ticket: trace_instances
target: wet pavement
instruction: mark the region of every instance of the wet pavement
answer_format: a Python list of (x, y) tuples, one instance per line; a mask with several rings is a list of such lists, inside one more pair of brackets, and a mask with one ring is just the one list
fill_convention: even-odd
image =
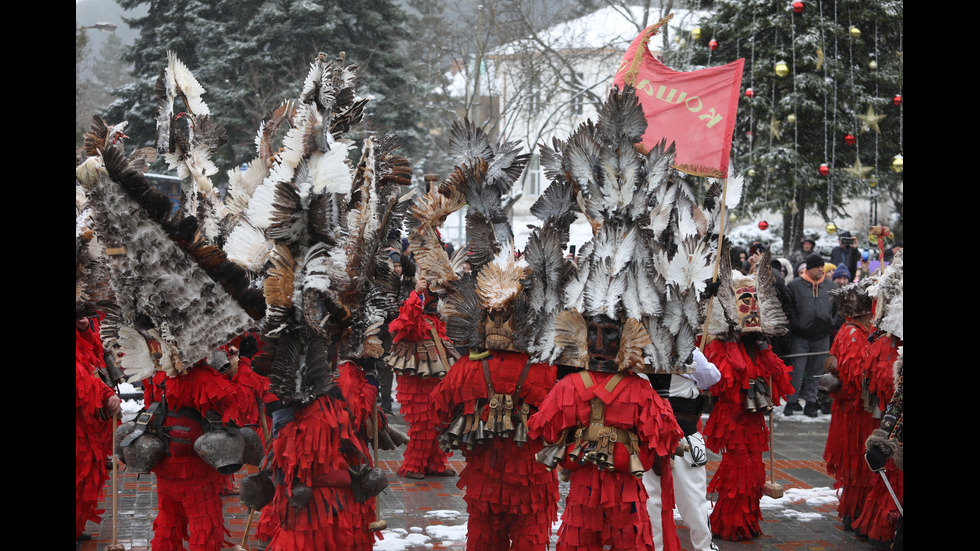
[[(822, 458), (829, 422), (827, 414), (813, 420), (800, 415), (785, 418), (778, 411), (775, 415), (775, 480), (784, 486), (785, 496), (777, 501), (764, 497), (762, 503), (763, 515), (762, 536), (740, 542), (714, 541), (722, 551), (780, 550), (835, 551), (870, 550), (873, 546), (854, 538), (853, 533), (844, 531), (836, 515), (837, 497), (832, 488), (833, 480), (825, 474)], [(375, 546), (376, 551), (394, 550), (417, 551), (432, 549), (465, 550), (466, 507), (461, 492), (456, 486), (457, 477), (429, 477), (420, 481), (396, 476), (401, 459), (400, 449), (380, 453), (380, 465), (388, 474), (390, 485), (379, 497), (381, 516), (389, 525)], [(128, 550), (139, 551), (150, 549), (153, 519), (156, 514), (155, 478), (151, 475), (139, 475), (122, 472), (118, 478), (118, 507), (117, 541)], [(89, 522), (86, 531), (94, 537), (79, 547), (82, 551), (98, 551), (113, 543), (111, 501), (105, 499), (100, 506), (106, 509), (101, 525)], [(223, 498), (226, 527), (231, 533), (230, 542), (241, 543), (248, 520), (248, 510), (239, 504), (237, 496)], [(683, 549), (691, 550), (688, 530), (677, 516), (678, 529)], [(708, 477), (717, 469), (720, 457), (709, 453)], [(404, 422), (396, 412), (389, 421), (407, 432)], [(461, 455), (457, 454), (449, 464), (457, 471), (462, 471)], [(246, 545), (247, 550), (261, 549), (258, 543), (250, 538)], [(111, 479), (106, 486), (105, 496), (111, 496)], [(253, 533), (258, 518), (253, 518), (249, 531)], [(568, 485), (561, 485), (562, 499), (567, 493)], [(768, 469), (769, 458), (767, 453), (764, 457)], [(248, 473), (243, 470), (238, 477)]]

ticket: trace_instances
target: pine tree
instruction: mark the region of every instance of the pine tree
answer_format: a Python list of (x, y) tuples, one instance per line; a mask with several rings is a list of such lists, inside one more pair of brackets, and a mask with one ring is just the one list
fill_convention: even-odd
[(347, 62), (359, 65), (358, 94), (373, 97), (365, 114), (364, 132), (396, 132), (407, 152), (419, 144), (418, 110), (412, 102), (417, 81), (401, 51), (410, 34), (409, 17), (391, 0), (320, 2), (309, 0), (281, 0), (269, 3), (259, 0), (174, 0), (166, 3), (153, 0), (118, 0), (126, 10), (146, 3), (149, 8), (145, 16), (126, 20), (131, 27), (139, 29), (141, 34), (125, 59), (132, 64), (137, 82), (115, 91), (116, 100), (105, 114), (111, 121), (128, 120), (127, 133), (133, 146), (154, 145), (155, 121), (154, 82), (166, 63), (166, 51), (173, 50), (208, 91), (204, 98), (217, 122), (227, 129), (229, 143), (216, 154), (218, 165), (230, 167), (254, 156), (253, 141), (259, 123), (283, 101), (297, 96), (313, 59), (322, 51), (332, 58), (345, 51)]
[[(783, 213), (783, 242), (787, 251), (802, 238), (804, 212), (819, 212), (828, 223), (844, 215), (848, 197), (890, 195), (900, 217), (903, 174), (892, 169), (893, 157), (902, 153), (902, 54), (903, 4), (901, 0), (801, 0), (719, 0), (712, 3), (714, 14), (702, 22), (693, 61), (697, 65), (720, 65), (745, 57), (742, 92), (732, 156), (737, 170), (748, 175), (741, 208), (745, 214), (765, 209)], [(901, 218), (896, 221), (877, 220), (901, 236)], [(830, 172), (822, 176), (820, 167), (827, 163)]]

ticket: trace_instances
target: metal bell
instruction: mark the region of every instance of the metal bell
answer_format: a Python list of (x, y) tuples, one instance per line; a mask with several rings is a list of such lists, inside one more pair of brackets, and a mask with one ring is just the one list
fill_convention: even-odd
[(259, 466), (264, 456), (264, 451), (261, 438), (257, 432), (251, 427), (244, 427), (239, 430), (245, 444), (242, 459), (245, 464), (255, 466)]
[(513, 436), (513, 440), (517, 446), (521, 446), (528, 441), (527, 430), (527, 426), (523, 423), (518, 423), (514, 431)]
[(629, 460), (629, 467), (631, 475), (637, 478), (642, 478), (645, 471), (643, 467), (642, 463), (639, 457), (636, 453), (631, 453)]
[(167, 451), (165, 442), (159, 437), (153, 434), (145, 433), (138, 437), (128, 446), (123, 451), (127, 468), (137, 473), (149, 473), (154, 466), (164, 457)]
[(265, 474), (260, 472), (247, 475), (241, 480), (239, 498), (240, 502), (247, 507), (257, 510), (261, 509), (273, 500), (275, 489), (274, 482)]
[(232, 474), (240, 470), (244, 463), (243, 459), (245, 447), (244, 438), (239, 434), (232, 434), (225, 430), (213, 430), (198, 437), (194, 444), (195, 452), (206, 462), (213, 467), (221, 474)]
[(292, 487), (288, 501), (289, 505), (297, 509), (302, 509), (312, 500), (313, 492), (311, 488), (299, 482), (295, 482)]
[(486, 429), (486, 423), (481, 419), (477, 422), (477, 427), (474, 433), (474, 441), (475, 445), (481, 445), (485, 443), (488, 438), (492, 438), (492, 433), (489, 433)]
[(136, 430), (137, 426), (134, 421), (129, 421), (118, 426), (115, 432), (115, 446), (114, 453), (118, 460), (119, 460), (125, 464), (124, 453), (124, 449), (121, 445), (121, 442), (129, 435)]
[(750, 381), (749, 387), (745, 394), (745, 409), (750, 413), (755, 413), (757, 410), (757, 403), (755, 397), (755, 386), (754, 381)]

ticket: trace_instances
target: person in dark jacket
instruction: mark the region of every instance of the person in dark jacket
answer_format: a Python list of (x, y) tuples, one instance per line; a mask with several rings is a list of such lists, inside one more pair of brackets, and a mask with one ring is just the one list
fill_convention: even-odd
[(839, 235), (839, 246), (831, 250), (831, 263), (837, 266), (841, 264), (845, 264), (849, 274), (855, 274), (859, 263), (861, 257), (861, 252), (857, 247), (856, 238), (852, 237), (851, 232), (845, 231)]
[[(806, 261), (806, 268), (802, 277), (794, 279), (786, 286), (789, 300), (784, 306), (790, 325), (788, 344), (789, 348), (787, 357), (792, 365), (792, 383), (796, 393), (788, 398), (783, 414), (790, 415), (801, 410), (807, 416), (816, 417), (820, 410), (817, 400), (817, 377), (822, 374), (822, 368), (829, 350), (831, 333), (839, 326), (829, 293), (836, 287), (824, 273), (824, 260), (819, 254), (811, 254)], [(800, 398), (806, 403), (802, 408), (799, 404)]]
[(799, 248), (791, 252), (788, 260), (789, 260), (794, 271), (797, 270), (800, 265), (804, 263), (807, 257), (815, 252), (816, 242), (814, 238), (807, 236), (801, 242)]

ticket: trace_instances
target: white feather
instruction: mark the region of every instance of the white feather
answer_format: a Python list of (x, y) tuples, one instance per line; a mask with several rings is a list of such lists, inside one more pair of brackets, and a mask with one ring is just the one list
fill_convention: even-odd
[(207, 92), (200, 84), (187, 67), (179, 60), (174, 52), (168, 50), (168, 72), (170, 77), (186, 98), (188, 110), (195, 115), (205, 115), (210, 113), (208, 107), (201, 97)]

